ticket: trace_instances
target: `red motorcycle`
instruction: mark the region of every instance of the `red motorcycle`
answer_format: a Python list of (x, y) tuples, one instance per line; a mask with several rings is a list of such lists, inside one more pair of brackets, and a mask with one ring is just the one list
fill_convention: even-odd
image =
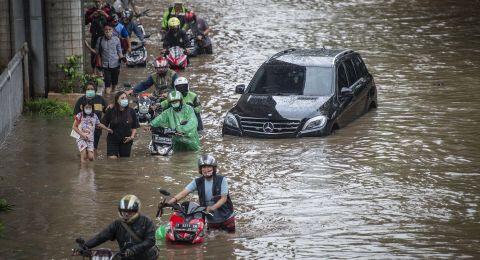
[[(157, 213), (157, 217), (163, 215), (163, 208), (167, 207), (171, 207), (174, 211), (169, 220), (169, 223), (164, 226), (160, 226), (159, 229), (165, 228), (165, 240), (172, 242), (181, 242), (194, 244), (201, 243), (204, 241), (206, 225), (205, 218), (206, 215), (213, 215), (205, 210), (207, 209), (194, 202), (187, 201), (180, 204), (178, 203), (172, 205), (166, 204), (166, 197), (163, 201), (160, 205)], [(170, 196), (169, 192), (159, 188), (160, 193), (165, 196)]]
[(178, 46), (173, 46), (175, 47), (170, 47), (168, 50), (168, 55), (167, 53), (166, 58), (169, 64), (170, 68), (176, 71), (183, 70), (188, 66), (188, 56), (185, 50), (182, 48)]

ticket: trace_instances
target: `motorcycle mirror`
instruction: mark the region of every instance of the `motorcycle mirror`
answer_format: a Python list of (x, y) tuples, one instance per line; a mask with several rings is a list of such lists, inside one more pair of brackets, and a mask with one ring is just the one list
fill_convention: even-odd
[(75, 242), (78, 244), (82, 245), (85, 244), (85, 240), (84, 239), (79, 237), (80, 238), (76, 238)]
[(166, 196), (170, 196), (171, 195), (170, 192), (169, 192), (164, 189), (159, 188), (158, 190), (162, 195)]

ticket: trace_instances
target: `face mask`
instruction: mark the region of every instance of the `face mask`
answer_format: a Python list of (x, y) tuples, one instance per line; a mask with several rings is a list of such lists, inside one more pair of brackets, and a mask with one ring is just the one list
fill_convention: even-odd
[(113, 32), (106, 32), (105, 35), (107, 38), (111, 38), (113, 36)]
[(95, 91), (93, 90), (86, 90), (86, 97), (89, 98), (93, 98), (95, 95)]
[(85, 108), (84, 110), (85, 114), (90, 115), (92, 113), (92, 109), (90, 108)]
[(128, 103), (128, 99), (123, 99), (119, 100), (119, 102), (120, 106), (125, 107), (127, 107), (129, 102)]
[(171, 104), (173, 108), (179, 108), (180, 107), (180, 103), (176, 102), (178, 103), (173, 103)]
[(102, 7), (102, 3), (100, 2), (95, 2), (95, 6), (99, 9)]

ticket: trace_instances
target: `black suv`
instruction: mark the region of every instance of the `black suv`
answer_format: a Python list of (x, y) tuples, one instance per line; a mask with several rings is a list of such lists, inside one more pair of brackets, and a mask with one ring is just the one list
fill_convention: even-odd
[(234, 92), (242, 95), (237, 103), (225, 116), (222, 133), (232, 135), (274, 138), (283, 137), (323, 136), (329, 134), (333, 131), (344, 126), (369, 110), (377, 107), (377, 92), (373, 77), (368, 71), (361, 57), (357, 52), (350, 50), (335, 50), (322, 48), (305, 50), (290, 49), (277, 53), (261, 65), (246, 89), (244, 85), (238, 85)]

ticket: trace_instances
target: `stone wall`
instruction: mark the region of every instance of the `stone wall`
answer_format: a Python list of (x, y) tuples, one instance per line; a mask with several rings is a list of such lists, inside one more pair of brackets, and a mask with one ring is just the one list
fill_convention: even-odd
[(78, 0), (45, 0), (47, 45), (48, 75), (49, 75), (48, 82), (50, 90), (55, 90), (59, 79), (63, 76), (57, 65), (65, 62), (65, 58), (72, 55), (79, 55), (83, 56), (82, 25), (83, 21), (82, 18), (83, 14), (82, 7), (82, 1)]
[(0, 73), (5, 68), (12, 57), (10, 29), (9, 2), (9, 0), (0, 0)]

